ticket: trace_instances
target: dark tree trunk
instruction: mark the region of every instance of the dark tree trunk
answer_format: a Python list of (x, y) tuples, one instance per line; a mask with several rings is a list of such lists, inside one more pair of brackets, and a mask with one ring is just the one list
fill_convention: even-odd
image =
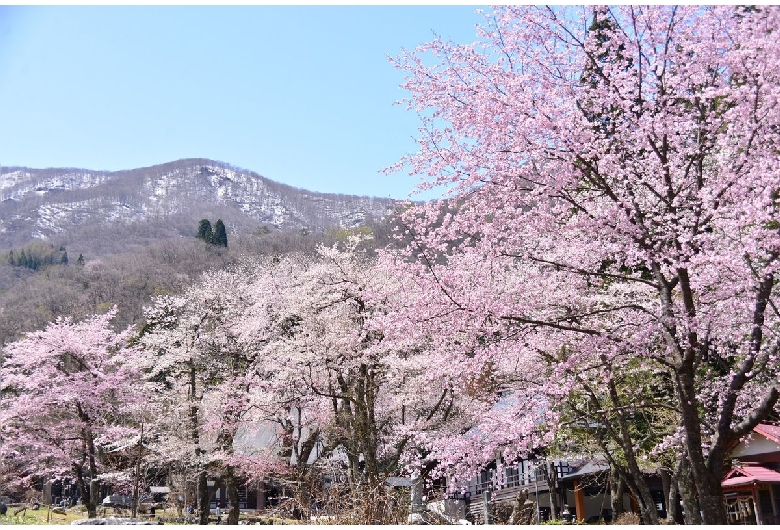
[(614, 466), (610, 466), (610, 492), (612, 515), (613, 521), (626, 511), (624, 504), (625, 482), (620, 473), (616, 470)]
[[(93, 518), (97, 516), (97, 507), (100, 501), (99, 496), (99, 482), (96, 478), (98, 474), (94, 437), (90, 427), (91, 422), (89, 417), (83, 409), (80, 403), (76, 403), (77, 412), (83, 426), (81, 430), (82, 456), (84, 462), (88, 465), (90, 477), (90, 485), (87, 491), (86, 480), (83, 474), (83, 468), (79, 464), (77, 477), (81, 480), (79, 487), (81, 491), (83, 503), (87, 509), (89, 518)], [(78, 466), (74, 462), (74, 467)]]
[(637, 471), (629, 470), (629, 474), (623, 477), (623, 478), (631, 493), (638, 503), (640, 510), (640, 515), (644, 524), (652, 525), (656, 525), (660, 524), (657, 509), (655, 504), (652, 500), (652, 496), (646, 481), (637, 467)]
[(202, 470), (198, 475), (197, 490), (197, 496), (199, 512), (199, 525), (207, 525), (209, 521), (210, 509), (210, 499), (208, 494), (207, 475), (206, 470)]
[(682, 501), (684, 513), (684, 523), (687, 525), (702, 525), (700, 509), (697, 500), (697, 494), (695, 485), (690, 467), (690, 463), (687, 454), (683, 454), (680, 463), (680, 473), (678, 474), (677, 481), (679, 491)]
[(228, 502), (227, 525), (238, 525), (240, 509), (239, 508), (238, 485), (238, 481), (234, 473), (234, 470), (232, 466), (227, 466), (225, 480), (226, 491)]
[(198, 420), (199, 409), (196, 392), (197, 388), (196, 367), (194, 362), (190, 359), (189, 364), (189, 380), (188, 399), (190, 403), (189, 409), (190, 435), (191, 440), (195, 447), (195, 460), (197, 463), (198, 469), (196, 493), (197, 505), (199, 516), (199, 524), (203, 525), (207, 525), (209, 521), (210, 509), (210, 500), (208, 494), (207, 473), (203, 466), (201, 459), (203, 452), (199, 445), (199, 418)]
[(133, 481), (132, 513), (132, 518), (136, 518), (137, 514), (139, 499), (140, 466), (143, 455), (143, 440), (144, 426), (142, 422), (138, 447), (138, 453), (136, 459)]
[(357, 426), (359, 447), (364, 459), (364, 477), (372, 493), (379, 482), (379, 464), (377, 459), (378, 439), (375, 417), (375, 403), (374, 392), (375, 388), (373, 372), (367, 365), (361, 364), (356, 387), (355, 418)]
[(668, 469), (662, 469), (660, 472), (664, 487), (664, 496), (666, 500), (667, 508), (667, 524), (677, 524), (681, 522), (680, 517), (680, 504), (678, 499), (679, 495), (678, 480), (682, 467), (682, 463), (678, 462), (674, 471), (670, 473)]
[(73, 463), (72, 468), (74, 472), (82, 501), (87, 509), (87, 514), (89, 518), (93, 518), (97, 517), (96, 505), (92, 501), (92, 497), (89, 486), (87, 485), (82, 466), (77, 463)]
[(626, 463), (626, 473), (623, 478), (640, 505), (641, 516), (645, 524), (658, 525), (659, 521), (657, 510), (645, 477), (640, 468), (635, 454), (634, 443), (631, 437), (629, 422), (622, 409), (622, 402), (618, 391), (613, 380), (609, 380), (608, 385), (610, 399), (616, 411), (618, 431), (616, 438), (621, 447)]
[(692, 363), (689, 370), (685, 365), (677, 371), (677, 380), (682, 416), (682, 421), (685, 432), (686, 447), (689, 458), (690, 471), (695, 487), (702, 524), (709, 525), (717, 525), (726, 524), (727, 520), (720, 483), (721, 476), (713, 477), (713, 470), (709, 469), (703, 455), (702, 447), (701, 428), (698, 409), (699, 405), (695, 390)]
[(551, 512), (550, 516), (552, 520), (556, 520), (560, 513), (558, 491), (559, 492), (557, 470), (554, 461), (544, 461), (542, 467), (543, 475), (548, 487)]
[[(765, 395), (756, 397), (754, 409), (735, 426), (735, 412), (738, 398), (751, 378), (749, 374), (757, 367), (771, 361), (764, 343), (765, 310), (769, 302), (774, 284), (774, 274), (765, 274), (757, 284), (753, 310), (749, 352), (730, 371), (727, 391), (723, 393), (719, 416), (714, 424), (714, 433), (707, 457), (704, 456), (701, 428), (700, 407), (696, 393), (696, 360), (709, 354), (708, 345), (700, 340), (695, 329), (686, 332), (684, 345), (675, 342), (676, 329), (671, 329), (667, 340), (680, 354), (675, 371), (676, 390), (687, 451), (703, 524), (727, 524), (727, 519), (721, 484), (725, 459), (729, 445), (748, 433), (772, 411), (780, 396), (777, 387), (771, 387)], [(696, 318), (695, 298), (687, 269), (681, 267), (677, 272), (677, 278), (687, 318)], [(662, 280), (662, 305), (667, 316), (674, 316), (673, 305), (667, 283)]]

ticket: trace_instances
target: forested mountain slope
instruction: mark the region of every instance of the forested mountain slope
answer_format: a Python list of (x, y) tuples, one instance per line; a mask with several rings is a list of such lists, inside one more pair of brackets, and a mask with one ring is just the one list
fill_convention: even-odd
[[(174, 235), (191, 236), (200, 218), (223, 219), (230, 233), (248, 233), (263, 227), (273, 230), (305, 229), (310, 232), (323, 232), (332, 227), (350, 228), (384, 217), (394, 209), (394, 200), (311, 192), (272, 181), (257, 174), (207, 159), (187, 159), (154, 166), (124, 171), (108, 172), (79, 169), (33, 169), (17, 167), (0, 167), (0, 250), (22, 245), (34, 239), (43, 239), (55, 245), (72, 246), (74, 242), (89, 241), (89, 253), (113, 253), (112, 245), (129, 237), (159, 239)], [(117, 239), (117, 231), (126, 234)]]
[[(386, 243), (395, 202), (387, 199), (316, 193), (277, 183), (253, 173), (206, 159), (187, 159), (151, 167), (117, 172), (104, 172), (80, 169), (36, 169), (9, 167), (0, 168), (0, 346), (61, 316), (84, 317), (117, 304), (119, 312), (113, 324), (120, 327), (141, 321), (142, 308), (154, 294), (173, 293), (195, 281), (204, 271), (226, 267), (242, 254), (281, 254), (292, 251), (313, 252), (318, 243), (331, 243), (354, 229), (373, 232), (379, 245)], [(222, 219), (227, 228), (228, 248), (218, 248), (195, 238), (200, 219)]]

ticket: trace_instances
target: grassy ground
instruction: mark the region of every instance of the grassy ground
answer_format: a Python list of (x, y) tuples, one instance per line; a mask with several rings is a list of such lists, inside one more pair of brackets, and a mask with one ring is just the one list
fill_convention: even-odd
[[(88, 518), (86, 512), (81, 506), (77, 506), (67, 509), (65, 514), (51, 512), (47, 506), (41, 506), (37, 511), (27, 507), (27, 510), (16, 515), (11, 515), (16, 508), (10, 507), (6, 515), (0, 517), (0, 526), (5, 525), (43, 525), (47, 524), (52, 525), (70, 525), (72, 521)], [(98, 517), (130, 517), (130, 510), (125, 510), (117, 512), (110, 508), (104, 513), (102, 509), (98, 509)], [(166, 510), (158, 510), (156, 515), (161, 518), (176, 517), (175, 510), (171, 510), (169, 514)]]
[[(8, 513), (0, 518), (0, 526), (9, 525), (70, 525), (72, 521), (87, 518), (86, 512), (82, 510), (80, 506), (69, 508), (64, 515), (50, 512), (48, 506), (42, 506), (37, 510), (29, 509), (16, 515), (12, 515), (15, 508), (9, 507)], [(173, 519), (177, 517), (176, 510), (157, 510), (156, 516), (167, 521), (166, 524), (178, 524), (167, 519)], [(260, 520), (262, 524), (301, 524), (301, 521), (295, 521), (278, 518), (267, 517)], [(120, 513), (116, 513), (111, 509), (107, 509), (105, 516), (129, 517), (129, 509)], [(103, 517), (103, 512), (99, 509), (98, 516)], [(212, 515), (212, 525), (217, 521)], [(242, 514), (242, 519), (246, 518), (246, 514)]]
[(49, 512), (48, 506), (41, 506), (37, 511), (30, 508), (16, 515), (12, 515), (14, 508), (9, 507), (8, 511), (5, 516), (0, 516), (0, 525), (44, 525), (48, 524), (55, 525), (70, 525), (72, 521), (86, 517), (86, 513), (77, 508), (73, 508), (66, 511), (65, 515)]

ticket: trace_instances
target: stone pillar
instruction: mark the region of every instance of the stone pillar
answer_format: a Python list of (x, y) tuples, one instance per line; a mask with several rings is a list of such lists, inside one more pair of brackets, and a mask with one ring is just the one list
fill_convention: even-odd
[(423, 515), (425, 511), (425, 507), (423, 499), (424, 493), (424, 485), (422, 477), (417, 473), (413, 473), (411, 477), (410, 492), (410, 502), (408, 524), (424, 524)]
[(257, 506), (256, 510), (260, 513), (264, 512), (266, 504), (265, 485), (264, 481), (259, 481), (257, 487)]
[(42, 504), (47, 505), (52, 505), (52, 496), (51, 492), (52, 488), (52, 484), (51, 480), (45, 480), (43, 488), (42, 499)]
[(490, 491), (486, 490), (482, 492), (483, 504), (483, 524), (491, 524), (490, 511), (490, 505), (491, 495)]
[(410, 500), (412, 509), (412, 513), (415, 513), (421, 509), (423, 505), (423, 495), (424, 491), (422, 478), (420, 475), (414, 474), (411, 481), (411, 498)]

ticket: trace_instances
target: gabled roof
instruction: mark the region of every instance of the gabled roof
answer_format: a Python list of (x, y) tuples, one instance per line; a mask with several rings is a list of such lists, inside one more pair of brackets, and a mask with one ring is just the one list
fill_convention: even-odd
[(610, 468), (606, 460), (603, 456), (597, 456), (585, 462), (581, 466), (570, 473), (563, 475), (560, 480), (578, 479), (578, 478), (590, 475), (607, 472)]
[(753, 429), (757, 433), (761, 434), (776, 443), (780, 444), (780, 426), (772, 424), (766, 423), (761, 423)]
[(751, 449), (751, 445), (755, 442), (762, 443), (762, 441), (775, 445), (776, 449), (770, 451), (770, 446), (764, 446), (761, 452), (766, 454), (774, 452), (780, 454), (780, 425), (769, 423), (760, 423), (755, 427), (751, 433), (729, 443), (728, 452), (732, 457), (741, 458), (733, 453), (737, 452), (746, 453), (741, 456), (746, 460), (755, 461), (757, 453)]
[(746, 464), (741, 466), (732, 468), (727, 474), (725, 478), (722, 482), (722, 487), (729, 487), (747, 485), (757, 483), (780, 483), (780, 473), (760, 465), (752, 464)]

